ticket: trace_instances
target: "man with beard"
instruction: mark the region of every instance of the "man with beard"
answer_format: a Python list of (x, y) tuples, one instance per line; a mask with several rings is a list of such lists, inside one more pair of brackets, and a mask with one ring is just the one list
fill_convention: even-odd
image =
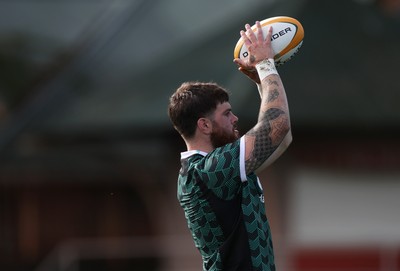
[(184, 82), (170, 98), (168, 112), (175, 129), (179, 132), (186, 144), (187, 150), (181, 154), (181, 168), (178, 179), (178, 199), (184, 210), (188, 225), (195, 243), (202, 257), (204, 270), (275, 270), (275, 266), (270, 229), (265, 211), (263, 190), (256, 173), (276, 160), (291, 142), (289, 111), (284, 87), (274, 65), (274, 53), (271, 47), (271, 28), (264, 39), (260, 23), (256, 22), (257, 28), (256, 33), (246, 24), (246, 31), (240, 31), (249, 52), (247, 60), (234, 59), (239, 69), (256, 83), (260, 92), (261, 100), (258, 120), (255, 126), (244, 135), (240, 137), (237, 127), (238, 117), (233, 114), (227, 91), (215, 83), (205, 82)]

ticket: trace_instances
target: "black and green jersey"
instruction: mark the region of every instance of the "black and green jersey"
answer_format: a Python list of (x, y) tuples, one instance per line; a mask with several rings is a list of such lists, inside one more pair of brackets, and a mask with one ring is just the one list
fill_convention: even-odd
[(204, 270), (238, 270), (242, 271), (251, 270), (275, 270), (272, 242), (269, 224), (265, 212), (263, 191), (258, 178), (254, 173), (246, 175), (244, 164), (244, 137), (235, 142), (216, 149), (209, 154), (199, 151), (189, 151), (181, 154), (181, 161), (182, 165), (178, 180), (178, 199), (184, 210), (188, 225), (195, 243), (202, 256)]

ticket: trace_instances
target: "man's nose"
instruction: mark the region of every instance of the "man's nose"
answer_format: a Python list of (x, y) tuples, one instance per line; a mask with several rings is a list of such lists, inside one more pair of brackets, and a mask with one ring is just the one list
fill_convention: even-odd
[(238, 121), (238, 117), (234, 114), (232, 114), (233, 116), (233, 122), (237, 122)]

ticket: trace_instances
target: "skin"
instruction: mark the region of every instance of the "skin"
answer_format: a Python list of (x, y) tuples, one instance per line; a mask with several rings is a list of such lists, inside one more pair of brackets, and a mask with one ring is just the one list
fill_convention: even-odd
[[(257, 28), (254, 33), (249, 24), (245, 24), (246, 31), (241, 31), (240, 33), (248, 49), (249, 55), (246, 59), (234, 59), (240, 70), (252, 80), (261, 85), (261, 100), (257, 124), (244, 135), (245, 143), (245, 161), (246, 173), (256, 172), (274, 161), (287, 147), (291, 141), (289, 112), (285, 90), (279, 75), (272, 74), (266, 77), (261, 81), (256, 70), (256, 66), (260, 61), (274, 57), (274, 53), (271, 47), (271, 36), (272, 28), (264, 39), (260, 23), (256, 22)], [(238, 119), (232, 112), (231, 105), (228, 102), (218, 105), (213, 115), (206, 118), (200, 118), (197, 122), (197, 129), (193, 138), (185, 140), (188, 150), (201, 150), (205, 152), (210, 152), (217, 147), (216, 142), (212, 137), (219, 136), (218, 141), (229, 140), (223, 144), (231, 142), (239, 137), (239, 133), (236, 129)]]
[[(246, 146), (245, 159), (246, 172), (250, 172), (258, 170), (278, 148), (290, 132), (290, 125), (288, 104), (284, 87), (279, 75), (270, 75), (260, 81), (260, 78), (251, 71), (256, 70), (256, 64), (265, 59), (270, 59), (274, 57), (274, 53), (271, 46), (271, 38), (272, 28), (270, 28), (267, 35), (264, 39), (260, 23), (256, 22), (257, 29), (255, 34), (248, 23), (245, 25), (246, 31), (241, 31), (240, 33), (249, 51), (249, 56), (246, 60), (236, 59), (233, 61), (239, 66), (239, 70), (243, 71), (251, 79), (257, 83), (260, 82), (262, 90), (261, 97), (262, 97), (257, 124), (249, 131), (245, 134), (245, 142)], [(291, 138), (286, 142), (284, 148), (291, 142)]]
[[(197, 127), (196, 131), (195, 136), (192, 140), (185, 139), (188, 150), (201, 150), (206, 152), (210, 152), (215, 148), (234, 141), (240, 137), (239, 132), (237, 129), (238, 117), (233, 114), (231, 106), (229, 102), (225, 102), (218, 105), (216, 109), (211, 116), (207, 117), (201, 118), (197, 121)], [(217, 137), (217, 141), (221, 143), (215, 145), (215, 141), (213, 144), (213, 134)]]
[(214, 148), (219, 147), (236, 140), (240, 137), (239, 132), (237, 128), (238, 117), (234, 115), (232, 111), (231, 106), (228, 102), (226, 102), (218, 105), (216, 110), (212, 121), (213, 127), (213, 132), (211, 135), (211, 142)]

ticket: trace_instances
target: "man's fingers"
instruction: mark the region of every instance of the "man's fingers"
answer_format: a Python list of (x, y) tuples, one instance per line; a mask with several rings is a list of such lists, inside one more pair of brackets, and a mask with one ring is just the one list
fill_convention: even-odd
[(255, 43), (257, 40), (257, 38), (254, 32), (249, 24), (246, 24), (245, 26), (246, 30), (246, 34), (252, 43)]
[(233, 62), (239, 66), (243, 66), (244, 65), (244, 61), (243, 60), (239, 58), (236, 58), (232, 61), (235, 61)]
[(244, 30), (240, 31), (241, 38), (243, 39), (245, 46), (246, 44), (247, 49), (251, 44), (252, 43), (245, 32), (243, 31)]
[(267, 39), (265, 40), (270, 42), (271, 41), (272, 31), (272, 26), (270, 26), (267, 32), (266, 38)]
[(256, 21), (257, 31), (257, 38), (259, 41), (263, 41), (264, 40), (262, 27), (259, 21)]

